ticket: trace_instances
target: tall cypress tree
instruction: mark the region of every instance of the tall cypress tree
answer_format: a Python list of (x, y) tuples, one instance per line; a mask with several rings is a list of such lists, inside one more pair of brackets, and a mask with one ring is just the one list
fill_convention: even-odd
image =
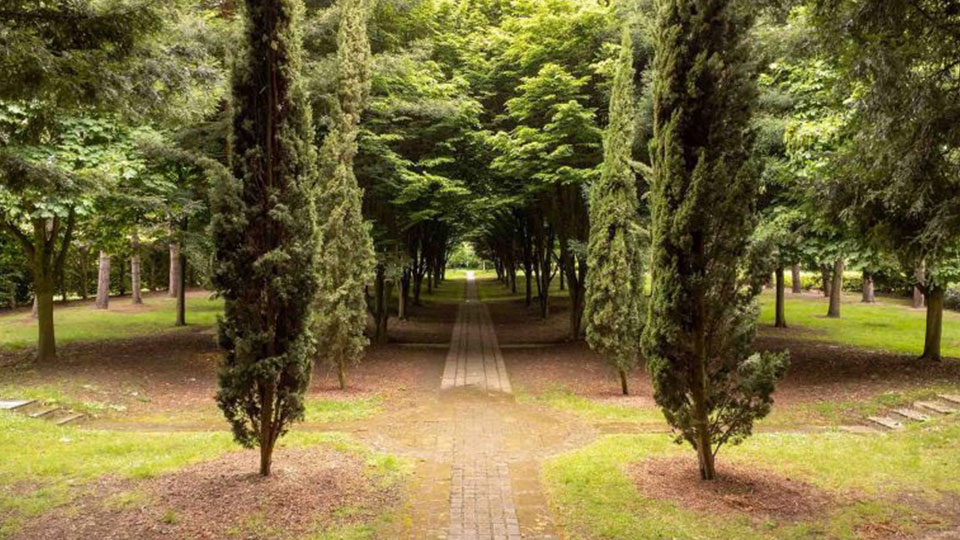
[(303, 417), (303, 395), (310, 379), (314, 341), (310, 330), (311, 309), (317, 286), (315, 267), (317, 247), (316, 218), (311, 190), (317, 174), (310, 113), (299, 78), (301, 67), (301, 35), (297, 23), (303, 9), (299, 0), (246, 0), (243, 48), (233, 68), (233, 152), (232, 174), (224, 174), (215, 187), (213, 229), (217, 260), (212, 281), (225, 300), (225, 312), (219, 323), (219, 343), (227, 352), (219, 376), (218, 404), (231, 424), (236, 440), (245, 446), (261, 448), (260, 475), (269, 476), (274, 445), (292, 422)]
[(372, 279), (375, 259), (371, 234), (362, 214), (362, 191), (358, 186), (354, 171), (354, 160), (358, 146), (359, 119), (370, 92), (370, 47), (367, 32), (368, 9), (365, 0), (342, 0), (337, 42), (338, 109), (334, 114), (334, 127), (325, 140), (321, 152), (321, 176), (317, 199), (321, 222), (320, 226), (319, 265), (320, 287), (316, 305), (319, 350), (322, 358), (337, 369), (341, 389), (346, 387), (346, 366), (359, 361), (367, 341), (363, 333), (366, 322), (366, 301), (363, 287)]
[(634, 138), (635, 109), (633, 51), (630, 29), (625, 29), (611, 96), (609, 118), (604, 140), (604, 159), (600, 180), (591, 188), (590, 207), (590, 234), (588, 246), (588, 273), (586, 285), (586, 337), (590, 346), (606, 358), (619, 372), (623, 395), (628, 393), (626, 374), (637, 366), (640, 353), (640, 336), (643, 328), (644, 304), (642, 253), (636, 181), (631, 165), (631, 154)]
[(724, 443), (738, 443), (750, 434), (754, 420), (768, 414), (772, 403), (771, 395), (786, 366), (786, 355), (751, 354), (757, 311), (753, 292), (742, 279), (741, 264), (753, 227), (759, 175), (757, 164), (750, 159), (752, 143), (748, 128), (757, 91), (745, 39), (751, 24), (746, 5), (735, 0), (663, 0), (658, 11), (653, 93), (654, 137), (651, 143), (653, 178), (651, 183), (652, 241), (651, 260), (653, 287), (642, 344), (655, 389), (655, 397), (669, 423), (678, 431), (677, 442), (688, 441), (698, 452), (701, 477), (706, 480), (715, 478), (715, 453)]

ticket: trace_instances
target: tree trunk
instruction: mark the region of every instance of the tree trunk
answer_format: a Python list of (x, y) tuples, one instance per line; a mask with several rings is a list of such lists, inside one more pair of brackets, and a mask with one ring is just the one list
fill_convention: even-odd
[(374, 337), (374, 343), (387, 343), (387, 325), (388, 321), (387, 304), (387, 291), (385, 269), (381, 263), (376, 268), (374, 288), (374, 308), (373, 313), (375, 326)]
[(96, 301), (95, 305), (97, 309), (108, 309), (109, 304), (110, 280), (110, 256), (101, 249), (99, 257), (99, 264), (98, 283)]
[(404, 269), (401, 275), (400, 289), (400, 293), (398, 296), (398, 318), (401, 320), (407, 320), (407, 307), (409, 299), (410, 285), (410, 273), (408, 269)]
[(800, 268), (799, 264), (794, 264), (791, 269), (792, 277), (792, 293), (797, 294), (802, 293), (802, 280)]
[(415, 306), (422, 306), (421, 296), (423, 277), (422, 273), (417, 272), (413, 278), (414, 283), (413, 284), (413, 298)]
[(177, 310), (175, 326), (186, 326), (185, 312), (186, 302), (185, 296), (186, 292), (186, 282), (187, 266), (186, 255), (183, 250), (179, 250), (178, 271), (178, 282), (176, 287), (177, 291)]
[(12, 280), (9, 284), (9, 304), (11, 310), (15, 310), (18, 308), (17, 297), (17, 290), (16, 285)]
[(829, 307), (827, 317), (836, 318), (840, 318), (840, 306), (842, 290), (844, 263), (843, 258), (838, 258), (835, 262), (833, 271), (832, 282), (830, 288)]
[(775, 327), (780, 328), (786, 328), (787, 325), (785, 317), (785, 291), (784, 268), (783, 266), (778, 266), (775, 271), (776, 299), (776, 304)]
[(338, 375), (339, 387), (341, 390), (345, 390), (347, 385), (346, 373), (344, 360), (342, 358), (338, 360)]
[(941, 362), (942, 320), (943, 322), (943, 316), (944, 286), (938, 285), (932, 287), (928, 288), (927, 300), (926, 323), (924, 349), (920, 359)]
[(830, 267), (828, 264), (821, 264), (820, 268), (821, 272), (822, 282), (822, 290), (823, 296), (829, 298), (831, 295), (831, 290)]
[(692, 404), (692, 422), (695, 428), (694, 444), (698, 453), (698, 464), (702, 480), (715, 480), (716, 474), (709, 429), (709, 417), (707, 401), (709, 379), (707, 375), (707, 364), (705, 338), (705, 332), (703, 321), (705, 317), (704, 298), (696, 296), (693, 299), (692, 313), (693, 319), (693, 353), (695, 363), (692, 367), (692, 376), (690, 387), (690, 393)]
[(627, 378), (625, 370), (621, 369), (619, 371), (622, 393), (622, 395), (629, 395), (628, 384)]
[(564, 269), (560, 268), (558, 272), (559, 276), (559, 290), (562, 291), (566, 290), (565, 282)]
[(131, 288), (132, 296), (132, 303), (137, 305), (142, 304), (141, 289), (141, 259), (139, 241), (135, 235), (132, 241), (132, 252), (130, 262)]
[(173, 298), (178, 297), (178, 291), (177, 289), (181, 281), (180, 278), (181, 271), (180, 266), (181, 257), (180, 256), (180, 247), (178, 243), (171, 243), (169, 246), (169, 261), (170, 259), (169, 270), (168, 296)]
[(875, 287), (873, 274), (865, 270), (862, 272), (862, 302), (867, 303), (875, 303)]
[(51, 275), (41, 275), (34, 281), (36, 316), (38, 323), (39, 334), (38, 339), (38, 361), (51, 361), (56, 359), (56, 348), (54, 322), (54, 283)]
[(265, 477), (271, 475), (272, 455), (277, 435), (275, 429), (273, 418), (276, 387), (275, 381), (267, 381), (262, 388), (260, 416), (260, 475)]
[(31, 313), (31, 317), (35, 319), (39, 318), (38, 317), (38, 302), (36, 294), (35, 293), (33, 300)]
[(525, 306), (528, 308), (532, 305), (532, 273), (529, 265), (524, 269), (525, 277)]
[(915, 274), (915, 285), (913, 290), (912, 305), (913, 308), (921, 308), (924, 304), (924, 297), (922, 285), (926, 280), (925, 263), (923, 261), (917, 268)]

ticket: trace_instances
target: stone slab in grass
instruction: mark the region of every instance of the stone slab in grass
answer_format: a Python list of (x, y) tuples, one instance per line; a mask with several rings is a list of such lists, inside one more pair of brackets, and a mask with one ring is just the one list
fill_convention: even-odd
[(942, 414), (949, 414), (957, 412), (957, 409), (946, 404), (934, 401), (917, 401), (914, 405), (920, 408)]
[(909, 408), (899, 408), (892, 411), (894, 413), (909, 420), (918, 421), (925, 421), (929, 419), (929, 416), (919, 411)]
[(903, 424), (897, 420), (890, 417), (883, 416), (885, 417), (869, 416), (871, 417), (866, 418), (871, 422), (887, 429), (894, 430), (902, 428)]
[(0, 410), (15, 410), (30, 404), (34, 402), (34, 400), (0, 400)]
[(940, 399), (951, 403), (951, 404), (960, 405), (960, 395), (956, 394), (942, 394), (938, 396)]

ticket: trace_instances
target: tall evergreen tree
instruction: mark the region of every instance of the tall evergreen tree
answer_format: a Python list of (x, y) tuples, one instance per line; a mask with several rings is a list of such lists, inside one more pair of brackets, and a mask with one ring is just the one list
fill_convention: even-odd
[(591, 189), (590, 212), (590, 234), (587, 253), (588, 271), (586, 286), (586, 337), (590, 346), (606, 358), (619, 372), (623, 394), (628, 394), (627, 373), (636, 367), (640, 353), (640, 336), (643, 328), (644, 286), (641, 237), (635, 176), (631, 166), (635, 118), (633, 50), (630, 30), (625, 28), (610, 103), (609, 120), (604, 139), (604, 159), (600, 179)]
[(715, 479), (715, 454), (724, 443), (738, 443), (750, 434), (754, 420), (769, 413), (774, 385), (786, 368), (786, 355), (751, 354), (757, 311), (753, 290), (742, 279), (741, 264), (753, 227), (759, 175), (757, 164), (751, 160), (750, 118), (757, 92), (746, 39), (751, 22), (746, 5), (734, 0), (662, 0), (658, 13), (654, 68), (651, 206), (653, 287), (642, 344), (654, 386), (654, 396), (669, 423), (678, 431), (677, 442), (688, 441), (697, 450), (701, 479)]
[(218, 404), (232, 425), (235, 438), (246, 447), (260, 446), (260, 475), (270, 475), (272, 453), (277, 439), (287, 431), (290, 423), (303, 417), (303, 394), (309, 382), (314, 344), (311, 332), (311, 309), (317, 286), (315, 267), (317, 248), (316, 218), (311, 190), (317, 171), (310, 112), (300, 83), (301, 39), (298, 22), (303, 7), (298, 0), (246, 0), (243, 48), (233, 69), (233, 174), (223, 174), (216, 187), (212, 228), (216, 247), (216, 266), (212, 280), (225, 301), (225, 312), (219, 323), (219, 341), (226, 354), (219, 376)]
[(367, 341), (364, 335), (366, 320), (366, 303), (364, 287), (372, 277), (375, 258), (369, 226), (364, 222), (362, 212), (362, 190), (358, 187), (354, 169), (360, 116), (370, 93), (370, 47), (367, 31), (368, 6), (364, 0), (341, 0), (341, 17), (337, 38), (338, 110), (333, 113), (334, 125), (324, 142), (321, 152), (321, 176), (317, 202), (320, 215), (319, 272), (320, 286), (316, 304), (319, 352), (323, 359), (337, 368), (341, 389), (346, 387), (346, 366), (359, 361)]

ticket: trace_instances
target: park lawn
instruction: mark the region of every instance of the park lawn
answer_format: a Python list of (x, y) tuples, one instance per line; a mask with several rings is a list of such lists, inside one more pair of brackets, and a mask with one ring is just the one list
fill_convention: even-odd
[[(895, 300), (880, 298), (877, 304), (865, 304), (859, 301), (859, 295), (844, 295), (840, 319), (825, 318), (828, 306), (828, 299), (809, 295), (797, 296), (787, 293), (785, 303), (785, 313), (790, 337), (823, 341), (875, 350), (918, 355), (922, 352), (925, 332), (925, 310), (911, 308)], [(944, 356), (960, 357), (960, 313), (945, 309), (943, 323), (942, 352)], [(761, 312), (760, 323), (771, 327), (763, 330), (770, 335), (779, 335), (781, 331), (773, 328), (775, 300), (772, 291), (765, 291), (760, 297)], [(791, 329), (809, 330), (796, 332)]]
[[(57, 344), (85, 341), (112, 340), (184, 330), (174, 326), (175, 319), (176, 299), (158, 295), (145, 297), (143, 306), (133, 306), (128, 297), (112, 299), (108, 310), (96, 310), (90, 302), (65, 306), (55, 305), (54, 316)], [(0, 349), (18, 349), (35, 346), (37, 339), (37, 324), (27, 310), (0, 315)], [(215, 323), (217, 315), (222, 312), (222, 301), (203, 294), (191, 294), (187, 299), (187, 327), (209, 327)]]
[(548, 497), (570, 537), (586, 540), (617, 538), (636, 540), (678, 538), (701, 540), (742, 539), (858, 538), (858, 529), (879, 525), (913, 534), (924, 527), (943, 528), (956, 516), (936, 516), (921, 508), (906, 508), (900, 497), (910, 494), (933, 504), (945, 492), (960, 494), (960, 463), (956, 459), (954, 443), (960, 436), (960, 419), (946, 418), (907, 427), (901, 432), (872, 436), (863, 436), (837, 432), (789, 434), (776, 433), (756, 434), (741, 446), (721, 449), (718, 460), (721, 475), (727, 462), (763, 469), (784, 477), (803, 481), (837, 499), (824, 514), (809, 521), (776, 520), (750, 514), (749, 508), (706, 512), (693, 510), (676, 501), (644, 496), (634, 480), (633, 467), (647, 459), (676, 456), (695, 461), (695, 454), (688, 447), (675, 445), (665, 434), (609, 435), (582, 449), (555, 457), (544, 465), (542, 473)]
[(0, 539), (17, 529), (24, 519), (41, 514), (72, 499), (82, 485), (107, 474), (128, 478), (148, 478), (206, 459), (210, 459), (237, 448), (227, 432), (186, 433), (159, 433), (91, 431), (67, 426), (60, 427), (48, 422), (0, 411), (0, 495)]
[[(0, 500), (0, 540), (13, 533), (25, 520), (43, 513), (83, 495), (92, 481), (108, 475), (119, 478), (148, 479), (240, 449), (228, 431), (105, 431), (63, 426), (0, 410)], [(410, 464), (393, 456), (370, 451), (344, 433), (293, 431), (280, 441), (280, 446), (295, 447), (326, 446), (338, 451), (359, 456), (364, 460), (377, 481), (387, 486), (397, 483), (412, 469)], [(120, 495), (134, 497), (136, 493)]]
[(659, 408), (654, 406), (642, 407), (606, 403), (578, 395), (562, 384), (557, 385), (537, 395), (532, 394), (521, 389), (515, 392), (516, 400), (520, 403), (531, 403), (544, 405), (557, 410), (573, 414), (587, 421), (598, 423), (627, 423), (667, 425)]

